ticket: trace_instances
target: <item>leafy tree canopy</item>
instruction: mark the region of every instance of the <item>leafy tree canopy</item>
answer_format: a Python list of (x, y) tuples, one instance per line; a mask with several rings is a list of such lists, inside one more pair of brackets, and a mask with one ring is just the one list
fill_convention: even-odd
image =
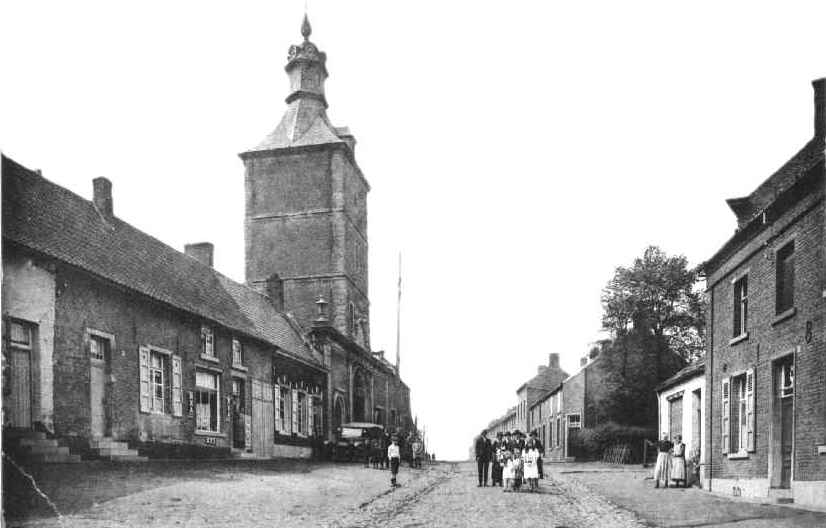
[(641, 257), (636, 258), (631, 267), (618, 267), (602, 293), (603, 316), (602, 325), (616, 337), (622, 337), (632, 331), (644, 335), (652, 335), (665, 343), (670, 350), (678, 354), (687, 362), (703, 355), (706, 301), (704, 293), (698, 286), (697, 270), (689, 268), (686, 256), (669, 256), (657, 246), (648, 246)]

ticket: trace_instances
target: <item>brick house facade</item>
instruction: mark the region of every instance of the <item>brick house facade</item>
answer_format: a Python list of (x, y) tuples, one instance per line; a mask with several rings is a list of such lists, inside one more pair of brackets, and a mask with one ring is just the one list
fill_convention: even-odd
[(711, 490), (738, 495), (782, 498), (805, 504), (826, 505), (826, 347), (824, 340), (826, 301), (826, 259), (824, 255), (824, 179), (824, 151), (826, 147), (826, 79), (815, 80), (815, 135), (800, 151), (748, 196), (727, 201), (737, 217), (737, 232), (704, 264), (710, 301), (706, 366), (707, 422), (704, 481)]
[[(106, 439), (124, 442), (148, 456), (226, 456), (232, 448), (262, 456), (308, 456), (313, 438), (324, 433), (323, 405), (327, 374), (321, 355), (306, 343), (297, 324), (278, 311), (269, 298), (216, 272), (210, 265), (212, 256), (197, 245), (189, 254), (180, 253), (117, 218), (112, 207), (111, 183), (95, 181), (95, 198), (91, 203), (3, 156), (3, 261), (4, 375), (11, 386), (28, 385), (30, 389), (4, 394), (4, 426), (21, 429), (34, 428), (50, 433), (77, 452), (88, 454), (95, 441)], [(278, 403), (290, 420), (278, 422)]]

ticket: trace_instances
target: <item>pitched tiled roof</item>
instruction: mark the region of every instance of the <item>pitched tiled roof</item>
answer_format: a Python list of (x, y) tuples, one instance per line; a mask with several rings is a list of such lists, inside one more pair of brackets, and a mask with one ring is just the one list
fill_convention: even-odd
[(826, 145), (823, 138), (816, 138), (811, 140), (798, 152), (751, 193), (745, 197), (731, 199), (727, 201), (737, 216), (741, 226), (765, 209), (784, 191), (791, 187), (811, 169), (826, 158)]
[(680, 370), (672, 376), (659, 384), (656, 388), (656, 391), (659, 392), (665, 389), (676, 385), (679, 383), (692, 378), (703, 375), (705, 371), (705, 364), (704, 360), (699, 360), (699, 361), (692, 363)]
[(268, 342), (307, 362), (320, 365), (296, 331), (272, 307), (265, 309), (266, 298), (247, 287), (230, 280), (213, 269), (157, 240), (114, 216), (105, 217), (92, 203), (3, 156), (2, 161), (2, 238), (22, 245), (162, 302), (212, 321), (231, 330)]

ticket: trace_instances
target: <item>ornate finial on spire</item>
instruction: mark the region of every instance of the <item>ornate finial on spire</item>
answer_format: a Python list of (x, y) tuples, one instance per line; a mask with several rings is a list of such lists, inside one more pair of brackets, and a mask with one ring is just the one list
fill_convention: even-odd
[(301, 33), (305, 40), (308, 40), (312, 32), (312, 29), (309, 21), (306, 12), (305, 13), (301, 28)]

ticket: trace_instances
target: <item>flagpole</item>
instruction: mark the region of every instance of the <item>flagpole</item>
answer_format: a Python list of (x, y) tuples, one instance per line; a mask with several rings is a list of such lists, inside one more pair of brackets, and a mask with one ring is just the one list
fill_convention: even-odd
[(396, 368), (397, 376), (400, 377), (400, 314), (401, 292), (401, 261), (401, 252), (399, 252), (398, 259), (398, 284), (397, 307), (397, 324), (396, 347)]

